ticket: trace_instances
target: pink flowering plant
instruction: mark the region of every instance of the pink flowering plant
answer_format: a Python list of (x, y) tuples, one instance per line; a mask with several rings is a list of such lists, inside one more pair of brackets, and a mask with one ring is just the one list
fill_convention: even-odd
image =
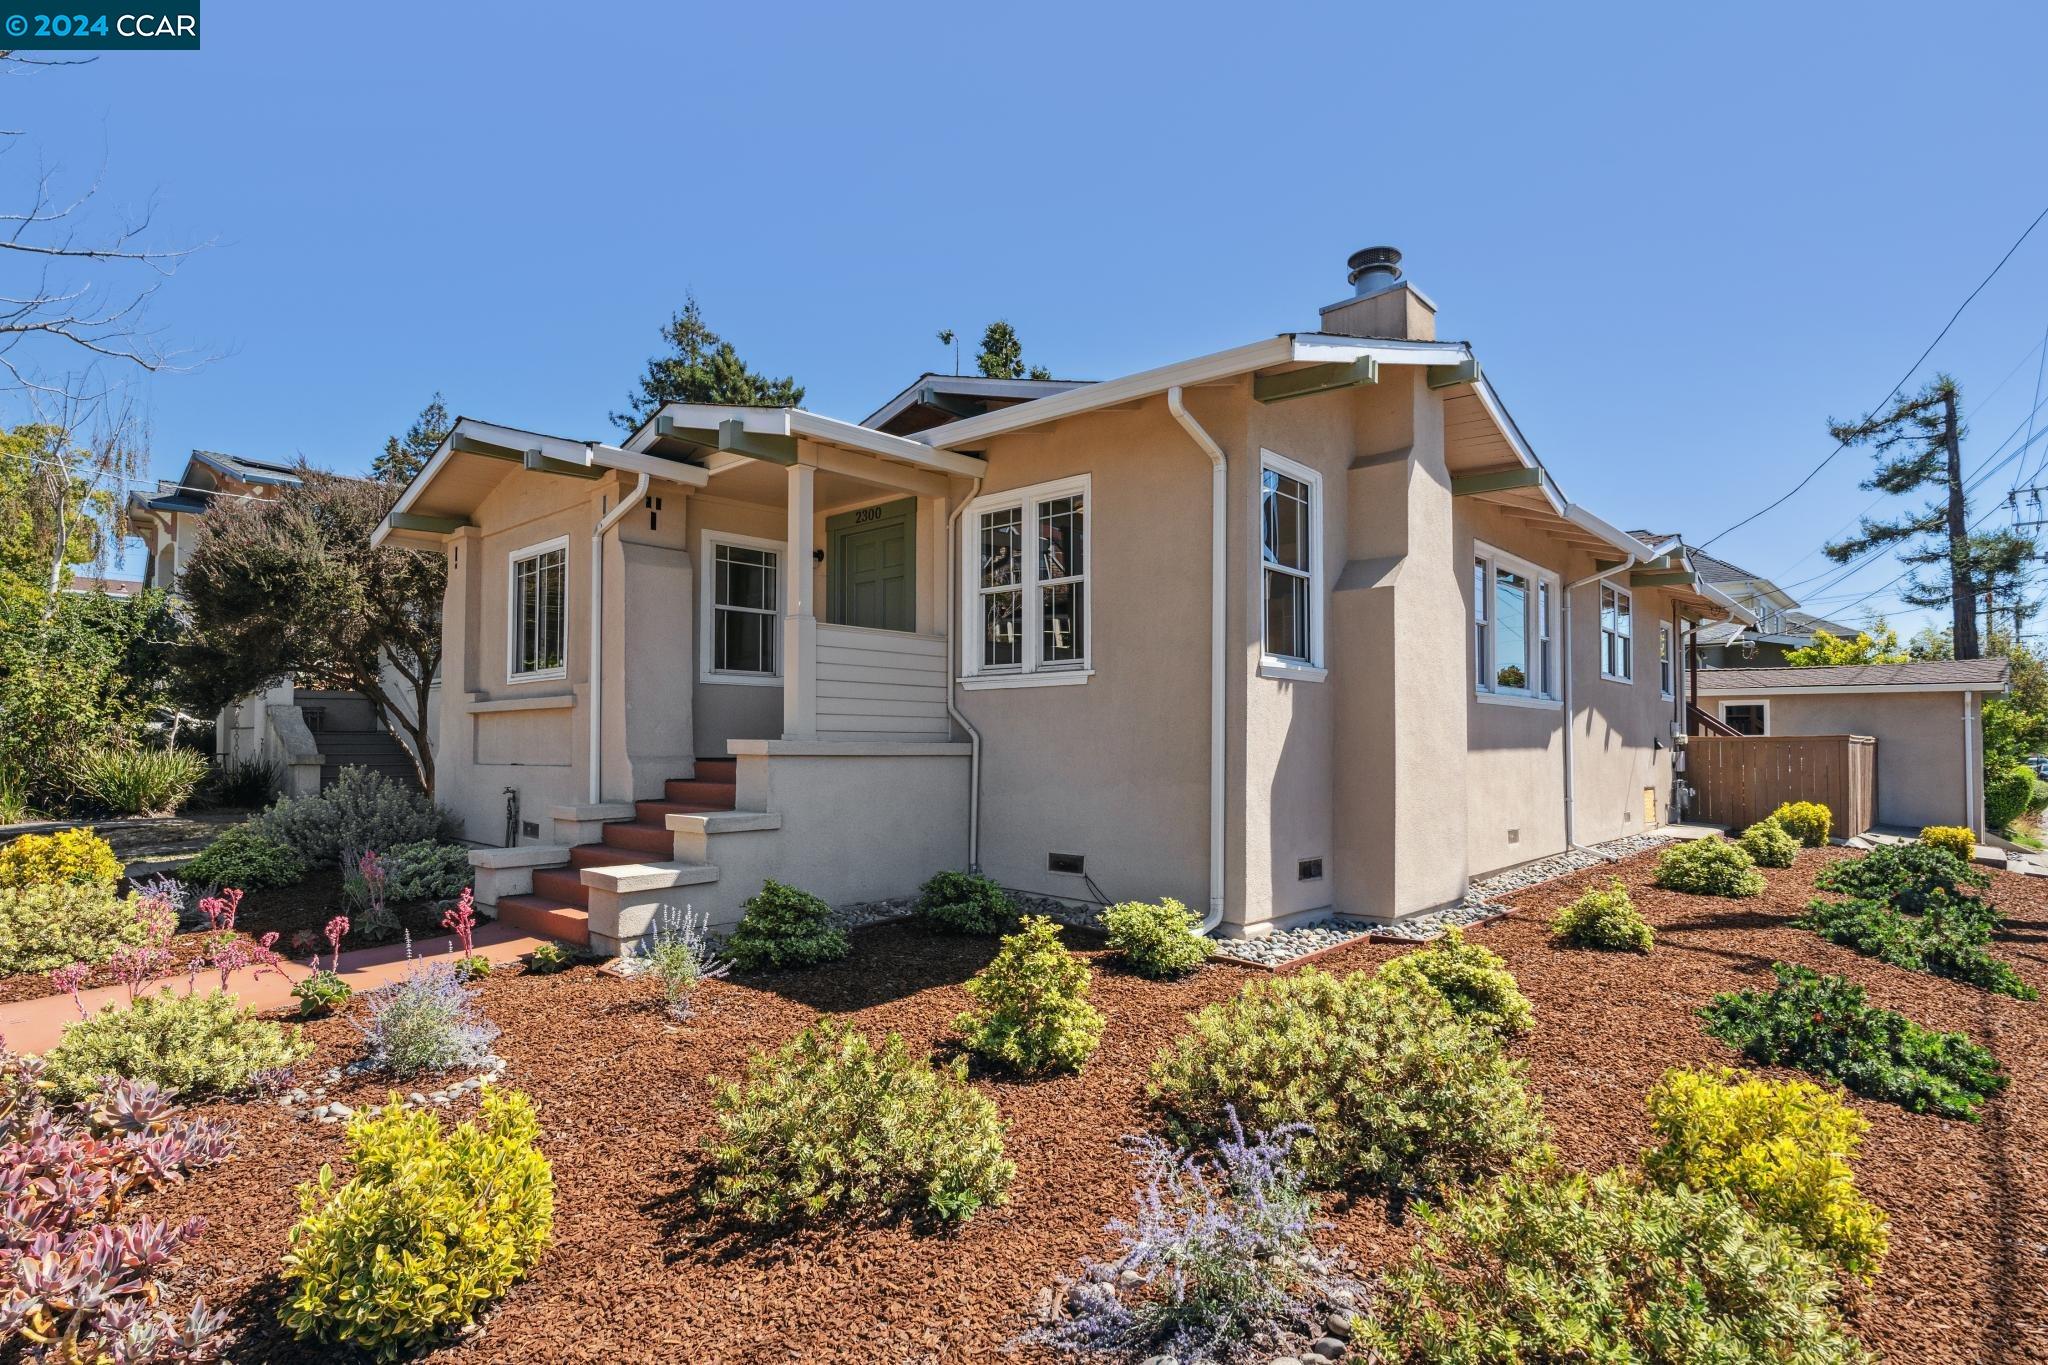
[(150, 1082), (109, 1079), (101, 1090), (75, 1106), (56, 1107), (48, 1100), (40, 1062), (0, 1050), (0, 1344), (35, 1360), (125, 1365), (193, 1358), (207, 1352), (225, 1319), (199, 1299), (186, 1315), (159, 1309), (166, 1270), (179, 1250), (203, 1231), (203, 1221), (117, 1220), (130, 1198), (226, 1160), (233, 1150), (233, 1133), (223, 1124), (183, 1116), (169, 1094)]
[(329, 949), (329, 967), (321, 969), (317, 950), (311, 960), (312, 974), (295, 984), (291, 993), (299, 1002), (299, 1014), (306, 1019), (330, 1013), (348, 1000), (354, 992), (338, 972), (341, 943), (352, 928), (350, 918), (338, 915), (329, 920), (323, 932)]
[(464, 887), (455, 905), (444, 913), (442, 927), (453, 933), (461, 946), (462, 954), (456, 966), (458, 976), (465, 981), (489, 974), (491, 967), (490, 961), (474, 953), (473, 937), (476, 920), (472, 888)]
[(389, 858), (373, 850), (366, 850), (358, 854), (344, 854), (344, 900), (356, 911), (355, 926), (358, 933), (369, 942), (382, 942), (397, 936), (402, 927), (396, 914), (388, 905), (392, 870)]

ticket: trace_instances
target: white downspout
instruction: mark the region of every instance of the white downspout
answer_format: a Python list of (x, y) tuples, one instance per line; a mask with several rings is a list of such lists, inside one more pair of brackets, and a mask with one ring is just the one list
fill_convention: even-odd
[(1975, 728), (1972, 723), (1974, 692), (1966, 691), (1962, 694), (1963, 701), (1962, 718), (1964, 729), (1964, 754), (1965, 758), (1964, 781), (1965, 821), (1980, 840), (1989, 832), (1979, 827), (1981, 813), (1974, 810), (1977, 803), (1972, 799), (1980, 779), (1975, 752)]
[(602, 672), (603, 598), (603, 543), (605, 534), (622, 519), (625, 513), (645, 499), (651, 476), (641, 471), (632, 492), (598, 520), (591, 535), (591, 605), (589, 683), (590, 688), (588, 758), (588, 801), (593, 806), (601, 802), (601, 733), (603, 686)]
[(1631, 552), (1621, 563), (1566, 585), (1562, 592), (1561, 620), (1563, 639), (1562, 655), (1564, 739), (1563, 754), (1564, 800), (1564, 831), (1567, 851), (1580, 847), (1575, 834), (1575, 780), (1573, 734), (1575, 725), (1573, 676), (1574, 638), (1571, 630), (1573, 593), (1579, 588), (1601, 581), (1635, 566), (1639, 562)]
[(1211, 604), (1209, 865), (1210, 905), (1199, 932), (1209, 934), (1219, 926), (1223, 918), (1225, 898), (1226, 661), (1227, 511), (1228, 480), (1227, 455), (1214, 439), (1186, 409), (1181, 385), (1169, 387), (1165, 396), (1170, 414), (1209, 458), (1212, 468), (1211, 534), (1212, 538)]
[(957, 524), (966, 507), (979, 493), (984, 481), (977, 476), (967, 494), (947, 517), (948, 556), (946, 634), (953, 643), (951, 671), (947, 679), (946, 705), (949, 715), (969, 736), (970, 748), (969, 870), (979, 873), (979, 807), (982, 737), (978, 730), (958, 708), (956, 698), (958, 680), (964, 673), (964, 634), (959, 628), (957, 592), (962, 564)]

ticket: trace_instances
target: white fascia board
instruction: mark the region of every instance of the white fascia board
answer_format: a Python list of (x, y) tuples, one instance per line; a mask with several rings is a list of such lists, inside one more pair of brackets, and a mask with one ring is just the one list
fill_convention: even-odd
[(1715, 670), (1702, 669), (1697, 671), (1700, 679), (1700, 692), (1703, 698), (1710, 695), (1717, 701), (1738, 700), (1748, 697), (1793, 697), (1807, 695), (1878, 695), (1976, 692), (1995, 695), (2006, 691), (2006, 683), (1984, 681), (1911, 684), (1859, 684), (1765, 687), (1752, 685), (1725, 689), (1713, 687), (1707, 676)]
[(975, 398), (989, 397), (1028, 400), (1087, 386), (1093, 381), (1067, 380), (997, 379), (984, 376), (955, 376), (928, 375), (922, 376), (864, 419), (860, 425), (877, 428), (918, 403), (925, 389), (933, 389), (946, 394)]
[(1578, 504), (1566, 504), (1561, 513), (1565, 520), (1605, 541), (1640, 565), (1656, 557), (1652, 547), (1618, 529)]
[(646, 473), (650, 478), (701, 488), (707, 486), (710, 476), (704, 468), (660, 457), (629, 451), (602, 443), (592, 443), (587, 447), (590, 457), (587, 463), (600, 467), (636, 474)]
[(1738, 622), (1745, 626), (1754, 626), (1757, 622), (1756, 616), (1714, 585), (1702, 579), (1698, 581), (1698, 591), (1728, 612), (1730, 619)]
[[(754, 434), (805, 438), (947, 474), (973, 478), (986, 474), (986, 463), (978, 458), (935, 448), (923, 442), (797, 408), (768, 408), (725, 405), (670, 403), (660, 412), (678, 426), (709, 431), (725, 421), (738, 421), (744, 431)], [(643, 440), (628, 441), (627, 453), (637, 453), (656, 438), (656, 428), (650, 423)]]
[(1393, 339), (1365, 339), (1338, 334), (1305, 333), (1293, 335), (1296, 360), (1315, 363), (1344, 362), (1369, 356), (1382, 365), (1433, 365), (1456, 364), (1472, 358), (1472, 352), (1466, 343)]

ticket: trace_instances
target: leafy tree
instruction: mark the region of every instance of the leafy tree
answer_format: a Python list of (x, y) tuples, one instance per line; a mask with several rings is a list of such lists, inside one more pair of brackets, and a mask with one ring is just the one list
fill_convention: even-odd
[[(272, 500), (218, 500), (208, 509), (181, 585), (191, 630), (176, 656), (181, 688), (197, 710), (210, 711), (292, 673), (358, 692), (375, 703), (386, 720), (408, 737), (422, 787), (433, 791), (433, 758), (427, 742), (428, 693), (440, 663), (440, 612), (447, 567), (441, 555), (371, 545), (371, 538), (399, 492), (392, 484), (339, 476), (300, 465), (301, 485)], [(386, 677), (387, 663), (399, 680)]]
[(1908, 652), (1911, 660), (1952, 660), (1954, 656), (1952, 628), (1937, 629), (1930, 626), (1923, 628), (1914, 635), (1908, 646)]
[(34, 599), (47, 617), (76, 566), (105, 563), (120, 541), (123, 525), (117, 493), (122, 481), (140, 475), (144, 459), (126, 415), (108, 420), (97, 403), (78, 410), (67, 404), (58, 420), (23, 424), (0, 434), (0, 597)]
[(1859, 632), (1853, 640), (1842, 639), (1825, 630), (1816, 630), (1812, 645), (1788, 650), (1784, 661), (1792, 667), (1903, 663), (1911, 660), (1910, 652), (1900, 647), (1896, 632), (1880, 618), (1874, 626), (1875, 634), (1869, 631)]
[[(1918, 394), (1904, 399), (1886, 412), (1849, 423), (1830, 423), (1831, 434), (1844, 445), (1870, 445), (1877, 465), (1862, 487), (1902, 497), (1927, 489), (1936, 494), (1922, 509), (1880, 522), (1864, 517), (1856, 534), (1823, 547), (1834, 563), (1846, 563), (1879, 548), (1894, 548), (1914, 575), (1900, 596), (1913, 606), (1951, 608), (1955, 657), (1970, 660), (1982, 654), (1974, 604), (1983, 587), (2035, 553), (2034, 543), (2010, 531), (1984, 536), (1972, 535), (1962, 474), (1960, 396), (1954, 379), (1940, 374)], [(1921, 577), (1919, 570), (1938, 569), (1932, 577)]]
[(371, 463), (371, 478), (401, 486), (410, 482), (449, 434), (452, 424), (441, 393), (436, 391), (403, 436), (393, 435), (387, 439), (382, 454)]
[(673, 315), (661, 334), (671, 352), (650, 358), (636, 394), (629, 395), (627, 411), (613, 413), (610, 420), (630, 433), (656, 414), (665, 404), (674, 402), (793, 407), (801, 404), (805, 390), (791, 377), (770, 378), (747, 367), (732, 345), (708, 328), (694, 294), (688, 294), (682, 311)]
[[(982, 376), (994, 378), (1025, 378), (1028, 374), (1022, 358), (1021, 342), (1011, 324), (999, 319), (987, 325), (976, 362)], [(1042, 366), (1031, 366), (1028, 373), (1030, 379), (1052, 379), (1050, 371)]]

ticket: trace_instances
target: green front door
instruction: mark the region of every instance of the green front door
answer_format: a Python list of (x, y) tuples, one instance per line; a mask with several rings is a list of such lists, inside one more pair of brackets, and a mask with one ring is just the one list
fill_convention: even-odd
[(915, 629), (915, 499), (907, 499), (835, 515), (827, 519), (827, 599), (831, 623), (908, 632)]

